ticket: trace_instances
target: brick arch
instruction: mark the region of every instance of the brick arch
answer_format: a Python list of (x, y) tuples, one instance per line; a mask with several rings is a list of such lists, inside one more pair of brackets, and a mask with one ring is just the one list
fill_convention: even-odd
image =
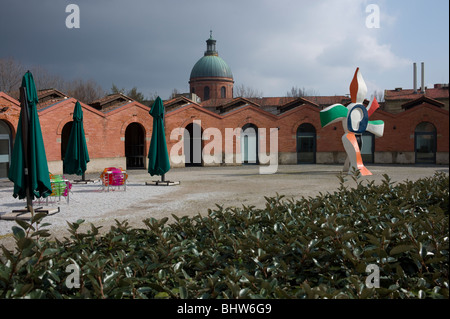
[(73, 116), (72, 114), (68, 116), (67, 116), (60, 120), (60, 122), (58, 124), (56, 132), (57, 135), (60, 136), (62, 135), (62, 131), (65, 125), (70, 122), (73, 121)]
[(133, 116), (132, 118), (122, 123), (121, 129), (120, 132), (120, 137), (125, 137), (125, 132), (128, 126), (133, 123), (137, 123), (141, 125), (144, 130), (144, 135), (147, 136), (150, 131), (151, 133), (151, 130), (146, 128), (146, 126), (144, 122), (138, 118)]
[[(317, 125), (314, 120), (311, 119), (307, 116), (306, 116), (304, 117), (296, 122), (295, 122), (291, 128), (291, 132), (292, 134), (296, 134), (298, 129), (300, 125), (307, 123), (312, 125), (315, 129), (317, 133), (321, 127), (318, 128)], [(338, 124), (337, 122), (336, 124)]]
[(15, 129), (15, 127), (8, 117), (7, 115), (6, 117), (2, 117), (1, 116), (0, 121), (3, 121), (8, 127), (10, 131), (12, 139), (14, 140), (17, 132)]
[(192, 116), (186, 119), (182, 122), (181, 123), (178, 127), (179, 128), (184, 129), (190, 124), (195, 122), (193, 121), (200, 121), (201, 123), (200, 127), (202, 132), (206, 129), (205, 126), (204, 122), (199, 116), (193, 115)]
[(266, 126), (260, 122), (262, 121), (260, 121), (255, 118), (251, 116), (247, 116), (246, 118), (242, 120), (238, 123), (237, 128), (241, 128), (245, 125), (248, 124), (252, 124), (256, 126), (258, 128), (263, 128)]

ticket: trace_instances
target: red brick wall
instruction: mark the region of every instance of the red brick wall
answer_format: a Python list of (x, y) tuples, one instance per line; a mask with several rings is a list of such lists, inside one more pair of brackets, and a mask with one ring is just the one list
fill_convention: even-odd
[[(222, 135), (222, 150), (225, 151), (225, 128), (242, 128), (246, 123), (251, 123), (260, 128), (266, 128), (266, 151), (269, 152), (269, 128), (278, 128), (278, 152), (296, 153), (296, 133), (299, 126), (304, 123), (310, 123), (315, 127), (317, 135), (317, 152), (344, 152), (341, 139), (344, 132), (341, 123), (336, 123), (324, 128), (320, 127), (319, 109), (308, 105), (298, 107), (277, 116), (261, 110), (254, 106), (247, 106), (235, 109), (227, 113), (220, 115), (204, 109), (197, 105), (191, 104), (167, 113), (165, 118), (166, 136), (169, 151), (178, 141), (170, 140), (170, 134), (174, 128), (184, 128), (195, 120), (201, 122), (202, 130), (213, 127), (219, 129)], [(106, 113), (101, 112), (83, 103), (84, 125), (90, 159), (99, 158), (125, 157), (125, 130), (132, 123), (140, 123), (145, 132), (145, 156), (148, 150), (152, 133), (153, 118), (149, 114), (149, 108), (137, 102), (132, 102)], [(414, 130), (418, 124), (425, 121), (433, 123), (437, 130), (437, 152), (449, 152), (449, 128), (448, 111), (426, 103), (398, 114), (391, 114), (378, 109), (369, 120), (383, 120), (385, 124), (384, 136), (375, 139), (375, 152), (414, 152)], [(48, 161), (61, 161), (61, 136), (64, 125), (71, 121), (74, 107), (76, 100), (71, 98), (39, 111), (39, 117)], [(0, 119), (9, 124), (15, 137), (20, 110), (19, 102), (0, 92), (0, 109), (6, 106), (8, 110), (0, 113)], [(234, 140), (233, 146), (235, 151), (240, 152)]]
[(18, 101), (10, 97), (4, 93), (0, 91), (0, 110), (7, 107), (6, 111), (0, 111), (0, 120), (4, 121), (9, 127), (12, 133), (13, 139), (16, 134), (18, 122), (20, 115), (20, 105)]

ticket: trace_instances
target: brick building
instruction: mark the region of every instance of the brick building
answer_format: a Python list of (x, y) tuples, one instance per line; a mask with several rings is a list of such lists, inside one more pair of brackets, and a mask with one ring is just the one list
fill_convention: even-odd
[[(343, 130), (341, 125), (331, 125), (321, 129), (319, 114), (320, 110), (335, 103), (348, 104), (351, 100), (346, 96), (284, 97), (247, 98), (233, 97), (233, 78), (230, 67), (219, 57), (215, 47), (216, 42), (211, 36), (207, 41), (207, 52), (193, 67), (190, 78), (190, 93), (164, 102), (166, 113), (165, 120), (166, 136), (172, 167), (190, 165), (236, 165), (268, 162), (275, 159), (267, 157), (272, 144), (269, 138), (276, 136), (279, 164), (326, 163), (344, 163), (346, 154), (341, 141)], [(372, 115), (371, 120), (382, 120), (386, 123), (383, 137), (376, 138), (369, 133), (363, 135), (362, 155), (365, 163), (422, 164), (449, 164), (449, 85), (435, 85), (434, 88), (419, 90), (396, 89), (385, 91), (385, 103)], [(122, 94), (111, 94), (88, 105), (80, 101), (84, 115), (84, 125), (90, 160), (87, 172), (98, 172), (109, 166), (118, 166), (129, 169), (146, 167), (148, 150), (152, 133), (152, 118), (149, 114), (150, 107), (133, 100)], [(62, 161), (72, 123), (72, 115), (76, 100), (55, 89), (39, 90), (38, 112), (50, 171), (54, 173), (62, 173)], [(6, 92), (0, 92), (0, 178), (6, 178), (20, 111), (20, 102)], [(235, 129), (242, 129), (242, 133), (238, 139)]]

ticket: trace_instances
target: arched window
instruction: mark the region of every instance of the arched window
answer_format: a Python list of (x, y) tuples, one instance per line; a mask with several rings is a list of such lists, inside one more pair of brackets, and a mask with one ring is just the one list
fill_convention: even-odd
[(436, 164), (436, 139), (437, 135), (435, 126), (431, 123), (427, 122), (421, 122), (415, 129), (415, 162), (418, 164)]
[(316, 160), (316, 130), (314, 126), (309, 123), (303, 123), (298, 127), (297, 132), (297, 164), (314, 164)]
[(207, 85), (205, 88), (204, 86), (204, 100), (206, 100), (210, 99), (210, 89)]
[(222, 86), (221, 89), (221, 98), (226, 98), (226, 90), (225, 86)]

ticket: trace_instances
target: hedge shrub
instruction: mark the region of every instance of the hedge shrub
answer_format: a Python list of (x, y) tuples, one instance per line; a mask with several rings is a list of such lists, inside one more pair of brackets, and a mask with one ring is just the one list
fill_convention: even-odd
[[(173, 216), (174, 222), (168, 224), (168, 218), (158, 220), (151, 218), (144, 220), (146, 229), (131, 228), (127, 221), (117, 222), (105, 235), (99, 235), (99, 227), (92, 225), (88, 232), (80, 232), (79, 227), (83, 220), (68, 224), (71, 237), (52, 241), (43, 215), (37, 214), (31, 222), (20, 221), (12, 229), (16, 244), (15, 250), (11, 251), (2, 246), (0, 261), (0, 298), (448, 298), (449, 202), (449, 179), (447, 174), (439, 173), (413, 182), (393, 183), (386, 174), (380, 186), (370, 182), (363, 183), (354, 175), (355, 188), (344, 187), (344, 177), (340, 176), (341, 184), (337, 191), (299, 200), (287, 199), (280, 195), (266, 199), (265, 209), (246, 206), (239, 208), (225, 208), (219, 205), (205, 216), (183, 217)], [(379, 288), (370, 288), (365, 284), (369, 273), (365, 269), (371, 264), (378, 266), (380, 277)], [(66, 285), (72, 272), (67, 270), (71, 265), (79, 268), (79, 288)]]

